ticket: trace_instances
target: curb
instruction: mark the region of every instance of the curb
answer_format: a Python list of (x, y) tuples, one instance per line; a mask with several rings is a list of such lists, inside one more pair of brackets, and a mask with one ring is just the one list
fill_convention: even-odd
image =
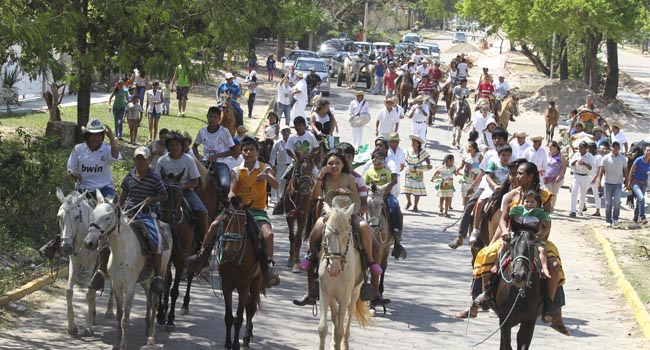
[(650, 316), (644, 304), (631, 284), (627, 280), (618, 263), (615, 255), (608, 240), (601, 234), (600, 230), (592, 226), (591, 228), (598, 240), (601, 244), (609, 266), (616, 279), (619, 286), (628, 301), (628, 303), (632, 309), (636, 320), (646, 338), (650, 340)]
[[(55, 280), (49, 272), (47, 274), (39, 278), (33, 280), (20, 287), (10, 291), (0, 296), (0, 307), (4, 307), (11, 302), (19, 300), (24, 297), (42, 288), (55, 282)], [(68, 274), (68, 266), (60, 269), (58, 273), (58, 277), (62, 278), (66, 278)]]

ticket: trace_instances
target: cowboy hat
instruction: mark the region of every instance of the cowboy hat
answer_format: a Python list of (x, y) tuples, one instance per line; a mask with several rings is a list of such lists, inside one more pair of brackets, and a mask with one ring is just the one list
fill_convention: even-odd
[(520, 132), (515, 132), (514, 135), (516, 137), (528, 137), (529, 135), (524, 131), (518, 131)]
[(420, 96), (422, 95), (418, 96), (413, 100), (414, 103), (419, 102), (424, 102), (425, 100), (424, 96)]
[(388, 138), (389, 142), (392, 141), (400, 141), (400, 138), (398, 133), (391, 133)]
[(579, 125), (583, 127), (585, 126), (583, 122), (579, 121), (575, 123), (575, 127), (577, 127)]
[(297, 72), (296, 75), (297, 78), (303, 78), (304, 76), (302, 72)]
[(421, 145), (425, 145), (426, 143), (422, 138), (416, 135), (410, 135), (409, 137), (411, 140), (415, 140), (419, 142)]
[(312, 105), (314, 105), (318, 103), (322, 96), (322, 93), (320, 93), (316, 95), (312, 98)]
[(332, 190), (327, 193), (324, 198), (323, 201), (333, 208), (337, 208), (344, 209), (354, 204), (354, 208), (353, 212), (356, 213), (360, 210), (361, 206), (361, 201), (358, 193), (350, 192), (346, 194), (341, 194), (335, 190)]
[(356, 96), (363, 96), (366, 94), (362, 91), (355, 91), (354, 94)]
[(104, 126), (99, 119), (95, 118), (91, 119), (90, 119), (85, 127), (82, 127), (82, 131), (84, 134), (87, 133), (100, 133), (105, 131), (105, 127)]
[(596, 132), (597, 131), (604, 132), (604, 129), (602, 127), (598, 126), (597, 126), (592, 129), (592, 133)]
[(390, 103), (395, 104), (396, 102), (391, 98), (386, 98), (384, 101), (384, 103)]
[(538, 136), (534, 136), (530, 137), (530, 140), (533, 141), (541, 141), (545, 138), (542, 136), (536, 135)]
[(610, 122), (610, 127), (615, 127), (619, 129), (622, 129), (622, 124), (618, 122)]

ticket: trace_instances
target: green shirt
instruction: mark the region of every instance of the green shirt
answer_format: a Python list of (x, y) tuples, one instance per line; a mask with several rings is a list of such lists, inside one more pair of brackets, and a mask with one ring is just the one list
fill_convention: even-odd
[(127, 96), (127, 92), (121, 89), (121, 90), (116, 91), (114, 92), (113, 107), (115, 109), (123, 109), (125, 108), (127, 103), (126, 100)]
[(368, 186), (374, 184), (378, 186), (383, 186), (391, 181), (391, 172), (385, 168), (377, 170), (373, 168), (371, 168), (366, 171), (364, 178)]
[(177, 86), (182, 87), (189, 87), (190, 85), (189, 80), (187, 74), (187, 70), (181, 65), (183, 64), (179, 64), (176, 69), (175, 73), (177, 78)]

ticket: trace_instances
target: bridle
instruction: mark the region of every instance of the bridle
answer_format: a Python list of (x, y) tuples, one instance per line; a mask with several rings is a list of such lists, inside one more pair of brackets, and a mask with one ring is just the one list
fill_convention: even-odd
[(525, 285), (525, 288), (528, 288), (533, 284), (531, 279), (534, 272), (535, 274), (534, 268), (535, 260), (534, 262), (535, 244), (528, 239), (528, 232), (524, 230), (521, 230), (510, 234), (510, 250), (511, 252), (518, 242), (522, 239), (524, 239), (527, 247), (528, 255), (518, 255), (514, 257), (508, 265), (511, 266), (510, 270), (511, 274), (511, 279), (507, 278), (504, 272), (503, 263), (506, 258), (499, 253), (499, 272), (503, 280), (508, 284), (512, 284), (513, 280), (512, 276), (516, 263), (522, 263), (527, 264), (528, 273)]
[[(347, 239), (348, 238), (343, 252), (330, 252), (330, 239), (332, 238), (332, 234), (337, 239), (339, 248), (342, 246), (341, 241), (341, 236), (340, 232), (331, 225), (330, 225), (325, 222), (325, 230), (326, 234), (323, 235), (322, 246), (323, 256), (326, 262), (326, 266), (329, 266), (333, 260), (340, 260), (341, 266), (341, 271), (344, 271), (345, 265), (347, 262), (347, 255), (350, 245), (351, 237), (348, 233)], [(327, 234), (328, 230), (331, 234)]]
[[(228, 221), (224, 224), (223, 220), (218, 235), (217, 262), (221, 264), (235, 260), (237, 256), (239, 256), (238, 265), (242, 266), (248, 240), (245, 233), (247, 222), (247, 215), (245, 210), (241, 210), (226, 208), (222, 213), (224, 221), (228, 217), (229, 217)], [(238, 246), (237, 253), (232, 256), (234, 257), (224, 259), (223, 252), (225, 245), (225, 243), (236, 242)], [(237, 230), (242, 230), (245, 232), (233, 232), (231, 225)]]
[[(183, 199), (182, 190), (179, 183), (165, 183), (168, 195), (168, 200), (161, 202), (159, 210), (161, 213), (161, 219), (166, 222), (173, 224), (173, 225), (180, 224), (184, 221), (185, 213), (182, 205)], [(166, 202), (170, 202), (170, 208), (165, 208), (162, 204)]]
[[(80, 202), (71, 208), (66, 209), (62, 209), (63, 211), (62, 215), (57, 218), (57, 226), (58, 230), (61, 234), (61, 245), (62, 245), (71, 241), (72, 251), (72, 255), (76, 256), (81, 250), (77, 251), (75, 249), (76, 241), (79, 230), (80, 232), (79, 225), (83, 225), (83, 211), (81, 206), (84, 199), (81, 199)], [(65, 233), (69, 231), (64, 229), (68, 220), (71, 228), (73, 226), (73, 231), (71, 236), (65, 236)], [(77, 215), (71, 218), (70, 212), (75, 209), (78, 209)]]
[(113, 232), (119, 232), (120, 228), (120, 224), (122, 213), (120, 206), (117, 206), (111, 206), (112, 210), (110, 214), (111, 215), (111, 219), (108, 224), (106, 228), (103, 228), (94, 222), (90, 222), (89, 228), (98, 230), (100, 232), (100, 236), (98, 238), (98, 247), (100, 242), (107, 241), (108, 236)]

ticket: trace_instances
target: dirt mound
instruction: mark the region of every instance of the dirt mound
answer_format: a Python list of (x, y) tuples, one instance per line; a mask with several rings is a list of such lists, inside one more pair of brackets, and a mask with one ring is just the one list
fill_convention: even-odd
[(446, 50), (445, 53), (454, 53), (458, 54), (472, 52), (480, 52), (480, 50), (474, 46), (470, 44), (466, 43), (461, 43), (453, 46)]

